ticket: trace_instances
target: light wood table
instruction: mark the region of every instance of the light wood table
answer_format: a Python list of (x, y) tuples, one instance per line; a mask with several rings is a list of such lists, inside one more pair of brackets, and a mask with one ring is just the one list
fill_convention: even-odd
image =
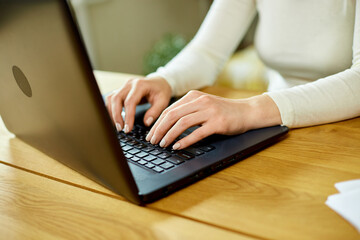
[[(287, 138), (234, 165), (154, 203), (141, 207), (131, 204), (122, 197), (117, 195), (68, 168), (21, 141), (8, 132), (0, 121), (0, 239), (178, 239), (360, 239), (360, 236), (354, 228), (324, 204), (328, 195), (336, 193), (334, 183), (347, 180), (360, 178), (360, 117), (352, 120), (308, 128), (291, 130)], [(122, 85), (129, 75), (98, 72), (100, 90), (104, 93)], [(203, 91), (231, 98), (247, 97), (256, 93), (239, 91), (218, 87), (209, 87)]]

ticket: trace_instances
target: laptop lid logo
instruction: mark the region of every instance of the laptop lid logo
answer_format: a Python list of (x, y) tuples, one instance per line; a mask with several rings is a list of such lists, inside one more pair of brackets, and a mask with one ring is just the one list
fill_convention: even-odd
[(12, 69), (13, 74), (18, 86), (27, 97), (32, 97), (32, 90), (30, 85), (26, 77), (22, 71), (21, 71), (19, 67), (15, 66), (13, 66)]

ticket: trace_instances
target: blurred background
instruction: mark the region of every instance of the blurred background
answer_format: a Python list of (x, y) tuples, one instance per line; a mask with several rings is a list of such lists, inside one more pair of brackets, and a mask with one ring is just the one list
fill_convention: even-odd
[[(196, 33), (211, 5), (212, 0), (70, 0), (73, 6), (93, 67), (97, 70), (109, 71), (145, 75), (156, 70), (160, 66), (164, 65), (182, 49), (192, 38)], [(237, 51), (227, 64), (215, 84), (234, 88), (261, 91), (266, 90), (267, 85), (264, 74), (264, 67), (257, 55), (252, 45), (256, 22), (254, 22), (247, 35), (240, 45)]]
[[(71, 0), (89, 53), (95, 69), (140, 74), (144, 74), (143, 63), (145, 57), (153, 48), (156, 43), (167, 41), (171, 45), (171, 36), (175, 36), (179, 39), (182, 39), (187, 41), (193, 37), (199, 27), (207, 12), (211, 3), (209, 0)], [(170, 52), (173, 49), (168, 48)]]

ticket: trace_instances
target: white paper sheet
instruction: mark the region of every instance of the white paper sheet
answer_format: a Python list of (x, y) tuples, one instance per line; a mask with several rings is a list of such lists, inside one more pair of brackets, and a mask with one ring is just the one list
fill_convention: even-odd
[(344, 182), (336, 183), (335, 186), (339, 191), (339, 194), (330, 195), (325, 204), (335, 211), (354, 226), (360, 234), (360, 179), (358, 180), (353, 180)]
[(336, 183), (335, 186), (337, 190), (341, 193), (347, 192), (353, 190), (360, 189), (360, 179), (355, 179), (357, 180), (353, 180), (342, 182)]

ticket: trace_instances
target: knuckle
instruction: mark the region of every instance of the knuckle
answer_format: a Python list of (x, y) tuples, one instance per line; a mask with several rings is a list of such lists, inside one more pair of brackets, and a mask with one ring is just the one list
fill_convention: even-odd
[(135, 78), (132, 82), (132, 84), (134, 88), (138, 88), (139, 86), (143, 85), (145, 80), (142, 78)]
[(143, 78), (139, 78), (138, 80), (137, 78), (137, 84), (142, 85), (146, 83), (148, 81)]
[(176, 117), (176, 111), (174, 110), (169, 110), (166, 115), (168, 117), (166, 118), (172, 119)]
[(115, 117), (118, 113), (118, 108), (116, 107), (119, 107), (114, 104), (112, 104), (111, 109), (112, 116)]
[(198, 139), (202, 139), (202, 138), (206, 137), (206, 135), (204, 131), (198, 131), (197, 134), (196, 138)]
[(166, 117), (169, 112), (169, 109), (165, 109), (161, 114), (160, 117)]
[(110, 101), (113, 103), (120, 101), (120, 96), (117, 94), (113, 94), (111, 97)]
[(122, 91), (123, 93), (122, 89), (116, 91), (115, 92), (108, 96), (108, 100), (112, 102), (120, 101), (122, 97)]
[(131, 78), (126, 81), (126, 86), (128, 84), (132, 84), (133, 82), (134, 81), (138, 78)]
[(154, 135), (159, 136), (163, 136), (164, 132), (163, 129), (164, 129), (162, 125), (164, 124), (161, 123), (156, 129), (154, 132)]
[(202, 93), (200, 91), (196, 90), (190, 90), (187, 95), (192, 96), (198, 96)]
[(198, 98), (200, 102), (204, 103), (205, 104), (210, 103), (212, 101), (212, 97), (209, 95), (203, 95)]
[(109, 104), (110, 103), (112, 98), (112, 93), (110, 96), (109, 94), (106, 98), (106, 103)]
[(119, 120), (118, 114), (115, 112), (113, 112), (112, 116), (115, 121), (118, 122)]
[(133, 103), (133, 97), (130, 96), (126, 98), (124, 102), (124, 106), (127, 108), (131, 107)]
[(190, 120), (186, 117), (182, 117), (182, 118), (178, 120), (178, 125), (181, 127), (186, 127), (188, 125), (189, 121)]
[(122, 87), (121, 90), (127, 89), (128, 91), (130, 89), (133, 83), (133, 79), (129, 79), (129, 81), (128, 79)]

